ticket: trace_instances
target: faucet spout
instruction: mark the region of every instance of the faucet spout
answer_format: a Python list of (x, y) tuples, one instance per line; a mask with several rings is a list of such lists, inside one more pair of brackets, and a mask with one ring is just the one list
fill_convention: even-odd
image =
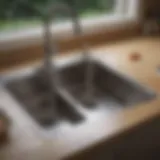
[[(54, 83), (53, 85), (52, 83), (52, 88), (54, 91), (57, 87), (55, 86), (60, 86), (61, 81), (59, 76), (56, 70), (56, 68), (54, 62), (54, 58), (52, 62), (51, 60), (53, 54), (53, 59), (58, 52), (58, 45), (57, 45), (54, 37), (52, 37), (51, 29), (52, 19), (54, 19), (54, 17), (58, 12), (66, 14), (70, 16), (72, 21), (74, 34), (78, 36), (82, 35), (82, 28), (80, 24), (78, 15), (75, 4), (74, 0), (66, 0), (66, 3), (59, 3), (56, 5), (52, 5), (49, 9), (47, 13), (48, 13), (44, 20), (45, 37), (44, 48), (45, 53), (44, 58), (44, 64), (45, 68), (47, 71), (48, 75), (48, 79)], [(86, 99), (90, 104), (90, 102), (92, 98), (93, 86), (93, 82), (92, 82), (94, 74), (94, 67), (92, 62), (90, 61), (89, 60), (89, 55), (87, 50), (86, 43), (84, 43), (82, 47), (82, 51), (84, 56), (85, 62), (87, 62), (88, 65), (87, 66), (85, 76), (85, 89), (84, 94)], [(53, 78), (54, 76), (54, 80)]]

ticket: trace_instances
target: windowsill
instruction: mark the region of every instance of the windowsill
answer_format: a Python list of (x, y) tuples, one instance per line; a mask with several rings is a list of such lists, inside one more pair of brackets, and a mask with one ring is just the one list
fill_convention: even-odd
[[(83, 36), (87, 35), (108, 30), (109, 31), (114, 31), (115, 29), (119, 29), (124, 27), (127, 26), (129, 27), (138, 22), (137, 19), (136, 14), (131, 14), (124, 16), (126, 15), (109, 14), (111, 15), (104, 15), (92, 18), (88, 18), (81, 20), (81, 23), (83, 31)], [(33, 45), (40, 44), (43, 42), (43, 30), (42, 26), (38, 26), (40, 27), (30, 28), (29, 30), (29, 28), (24, 31), (24, 29), (20, 31), (4, 33), (0, 33), (0, 50), (2, 51), (9, 50), (17, 48), (25, 47)], [(68, 22), (60, 23), (53, 26), (51, 28), (53, 35), (59, 39), (68, 39), (73, 37), (72, 30), (72, 24), (69, 20)]]

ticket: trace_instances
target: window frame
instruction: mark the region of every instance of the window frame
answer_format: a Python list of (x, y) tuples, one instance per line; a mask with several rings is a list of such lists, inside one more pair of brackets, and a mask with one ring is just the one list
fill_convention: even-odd
[[(139, 16), (140, 18), (139, 12), (140, 0), (116, 0), (116, 4), (114, 8), (114, 12), (109, 14), (99, 16), (92, 18), (85, 18), (81, 19), (80, 23), (81, 23), (83, 30), (83, 36), (90, 34), (95, 34), (93, 33), (101, 32), (104, 30), (112, 30), (112, 31), (118, 28), (120, 28), (128, 25), (132, 26), (132, 24), (139, 23)], [(16, 32), (0, 33), (0, 50), (5, 50), (23, 47), (25, 46), (26, 47), (32, 45), (39, 44), (43, 43), (43, 27), (41, 26), (37, 26), (39, 27), (25, 29), (20, 30)], [(51, 28), (52, 35), (58, 39), (64, 39), (73, 38), (74, 36), (72, 33), (72, 23), (69, 21), (62, 23), (56, 24), (53, 26)]]

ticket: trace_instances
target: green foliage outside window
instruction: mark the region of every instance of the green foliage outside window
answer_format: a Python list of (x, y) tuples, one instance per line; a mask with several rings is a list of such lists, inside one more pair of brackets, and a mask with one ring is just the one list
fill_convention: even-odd
[[(65, 2), (65, 0), (0, 0), (0, 30), (5, 30), (5, 29), (22, 27), (30, 25), (36, 25), (41, 23), (40, 19), (41, 17), (40, 11), (41, 13), (46, 12), (47, 8), (52, 4), (53, 5), (60, 2)], [(113, 8), (114, 6), (115, 0), (75, 0), (76, 7), (78, 12), (81, 17), (94, 16), (98, 14), (102, 14), (110, 12)], [(63, 14), (57, 14), (57, 20), (66, 19), (67, 17)]]

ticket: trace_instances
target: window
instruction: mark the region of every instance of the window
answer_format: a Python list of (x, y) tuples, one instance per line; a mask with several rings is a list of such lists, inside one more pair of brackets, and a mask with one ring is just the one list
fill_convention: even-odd
[[(41, 19), (40, 12), (45, 13), (46, 8), (50, 5), (51, 2), (55, 5), (60, 2), (70, 1), (68, 0), (9, 0), (1, 0), (0, 3), (0, 49), (5, 50), (10, 48), (14, 48), (42, 43), (43, 43), (43, 32), (44, 32)], [(135, 25), (139, 16), (138, 10), (140, 0), (73, 0), (75, 2), (80, 19), (80, 22), (83, 30), (83, 34), (90, 34), (94, 33), (108, 29), (108, 30), (112, 29), (112, 30), (123, 27), (129, 24), (131, 26)], [(67, 38), (67, 39), (71, 36), (73, 36), (72, 31), (72, 24), (68, 16), (64, 14), (56, 13), (56, 24), (55, 20), (51, 28), (51, 32), (54, 33), (54, 37), (61, 38)]]
[[(66, 1), (67, 0), (33, 0), (1, 0), (0, 3), (0, 16), (1, 14), (0, 23), (0, 31), (11, 30), (32, 26), (36, 26), (40, 24), (41, 24), (41, 16), (39, 15), (43, 14), (51, 3), (55, 5), (60, 2), (62, 3)], [(73, 0), (75, 1), (75, 5), (77, 9), (78, 13), (81, 18), (92, 17), (100, 15), (109, 13), (114, 12), (115, 4), (115, 0)], [(56, 13), (56, 21), (59, 22), (67, 20), (69, 18), (63, 13), (64, 14), (58, 13)]]

